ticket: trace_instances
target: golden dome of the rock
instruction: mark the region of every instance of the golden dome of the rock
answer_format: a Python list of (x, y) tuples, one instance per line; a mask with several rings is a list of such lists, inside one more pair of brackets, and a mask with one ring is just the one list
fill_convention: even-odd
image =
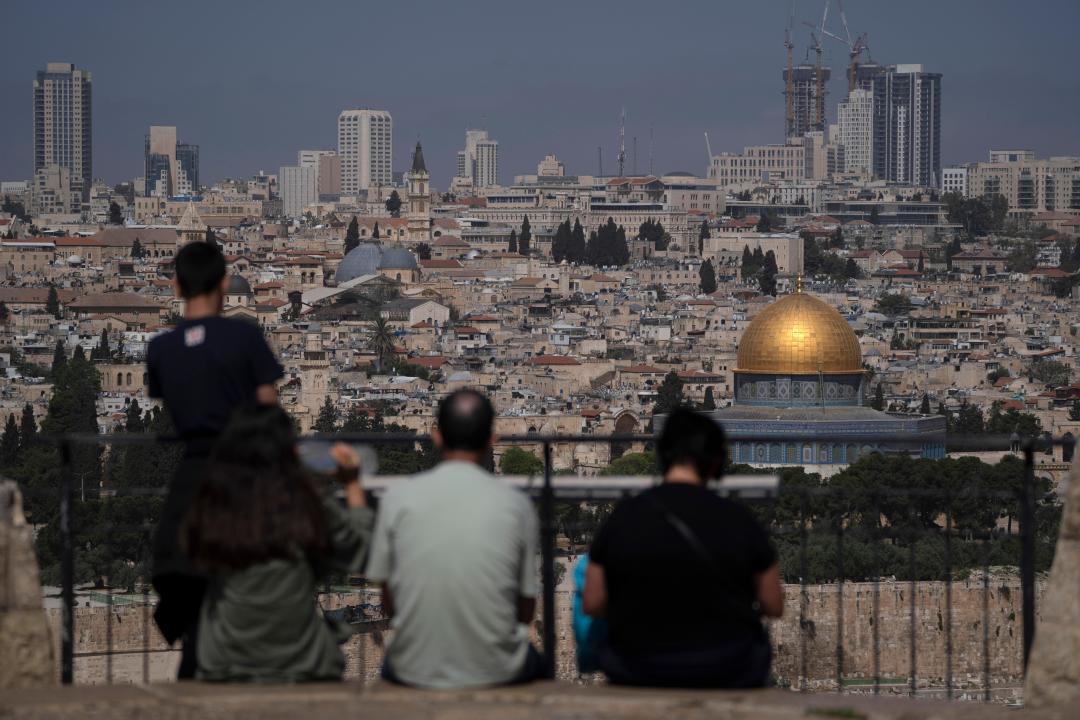
[(799, 291), (772, 303), (758, 314), (744, 332), (738, 346), (737, 367), (740, 371), (773, 374), (840, 373), (862, 372), (861, 350), (854, 332), (837, 310), (815, 297)]

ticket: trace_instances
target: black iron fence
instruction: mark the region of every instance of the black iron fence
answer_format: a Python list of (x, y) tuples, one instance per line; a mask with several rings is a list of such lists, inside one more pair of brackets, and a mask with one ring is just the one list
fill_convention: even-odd
[[(785, 647), (776, 662), (790, 668), (786, 682), (800, 689), (849, 689), (855, 680), (879, 692), (892, 682), (882, 674), (880, 604), (882, 577), (909, 585), (909, 666), (902, 681), (912, 695), (920, 691), (918, 584), (931, 580), (943, 583), (945, 612), (939, 621), (945, 637), (944, 693), (951, 698), (954, 692), (953, 587), (958, 573), (982, 572), (982, 696), (989, 701), (992, 689), (990, 619), (991, 567), (1018, 568), (1022, 599), (1022, 663), (1025, 668), (1035, 630), (1036, 569), (1048, 567), (1056, 531), (1054, 498), (1035, 476), (1036, 457), (1063, 445), (1071, 453), (1072, 439), (988, 437), (949, 439), (949, 451), (1010, 451), (1012, 460), (978, 469), (969, 463), (965, 473), (935, 481), (936, 465), (924, 465), (898, 454), (899, 472), (915, 466), (920, 472), (891, 478), (874, 476), (881, 469), (865, 458), (851, 467), (843, 482), (822, 482), (794, 468), (734, 468), (741, 482), (717, 484), (715, 491), (745, 501), (769, 528), (778, 547), (785, 583), (799, 585), (798, 648)], [(555, 677), (557, 531), (569, 536), (570, 554), (583, 547), (601, 516), (594, 512), (559, 512), (578, 503), (608, 503), (650, 485), (652, 478), (571, 477), (556, 473), (555, 450), (580, 444), (607, 445), (622, 450), (636, 443), (648, 445), (655, 438), (644, 435), (528, 435), (501, 437), (501, 443), (529, 446), (539, 451), (543, 472), (518, 483), (537, 501), (541, 533), (542, 641), (548, 677)], [(111, 454), (130, 447), (176, 443), (174, 439), (132, 434), (72, 435), (56, 438), (61, 460), (58, 523), (62, 610), (61, 679), (66, 685), (74, 682), (76, 623), (76, 561), (85, 548), (77, 548), (76, 505), (86, 499), (87, 489), (76, 471), (77, 459), (85, 447), (109, 448)], [(836, 595), (833, 678), (811, 682), (814, 627), (807, 586), (832, 585)], [(853, 670), (846, 650), (845, 583), (869, 583), (872, 593), (870, 666)], [(141, 653), (143, 680), (150, 680), (151, 597), (146, 582), (133, 596), (100, 593), (109, 613), (104, 650), (79, 655), (105, 654), (105, 681), (112, 682), (114, 657), (112, 616), (118, 607), (131, 603), (142, 625), (143, 648), (123, 653)], [(415, 450), (428, 438), (410, 434), (339, 434), (331, 439), (382, 447), (406, 445)], [(107, 491), (91, 487), (91, 497), (162, 496), (166, 489), (131, 487)], [(148, 547), (153, 525), (145, 522), (111, 524), (102, 531), (141, 536)], [(887, 438), (891, 451), (921, 445), (926, 439)], [(882, 437), (846, 434), (843, 442), (880, 442)], [(377, 477), (370, 484), (377, 493), (387, 482)]]

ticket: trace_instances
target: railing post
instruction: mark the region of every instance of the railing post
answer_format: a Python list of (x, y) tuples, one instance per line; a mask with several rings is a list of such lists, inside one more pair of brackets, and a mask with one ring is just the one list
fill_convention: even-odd
[(61, 440), (60, 449), (62, 466), (61, 471), (60, 503), (61, 565), (62, 606), (61, 671), (61, 680), (63, 684), (69, 685), (73, 683), (74, 646), (74, 571), (72, 518), (73, 486), (72, 450), (70, 440), (66, 439)]
[(1025, 675), (1035, 632), (1035, 512), (1033, 495), (1034, 491), (1034, 441), (1030, 438), (1024, 445), (1024, 474), (1021, 492), (1021, 573), (1023, 629), (1023, 659)]
[(544, 483), (540, 506), (543, 598), (543, 654), (545, 665), (545, 677), (552, 680), (555, 676), (556, 652), (554, 565), (554, 548), (555, 544), (554, 521), (554, 503), (552, 481), (552, 455), (550, 442), (545, 441), (543, 446), (544, 462)]

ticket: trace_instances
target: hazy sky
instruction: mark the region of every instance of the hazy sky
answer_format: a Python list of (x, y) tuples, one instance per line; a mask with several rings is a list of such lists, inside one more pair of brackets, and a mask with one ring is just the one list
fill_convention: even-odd
[[(388, 109), (394, 117), (395, 168), (404, 169), (418, 135), (436, 188), (447, 186), (466, 127), (484, 124), (501, 144), (502, 181), (532, 171), (545, 153), (556, 152), (570, 172), (595, 173), (598, 146), (603, 145), (605, 170), (614, 169), (620, 108), (627, 106), (627, 151), (638, 136), (638, 171), (649, 171), (649, 127), (654, 127), (654, 170), (705, 172), (704, 132), (708, 130), (714, 151), (738, 151), (746, 144), (783, 142), (783, 33), (789, 9), (788, 0), (637, 0), (367, 1), (187, 0), (181, 2), (4, 0), (0, 69), (0, 179), (24, 179), (32, 174), (32, 80), (46, 62), (73, 62), (92, 71), (94, 86), (94, 174), (113, 183), (142, 174), (143, 135), (150, 124), (177, 125), (181, 139), (201, 145), (202, 181), (245, 176), (295, 162), (297, 149), (336, 147), (336, 115), (347, 106)], [(1080, 0), (849, 0), (845, 5), (852, 32), (868, 32), (873, 59), (880, 63), (921, 62), (928, 71), (943, 72), (943, 162), (984, 160), (989, 147), (1031, 147), (1039, 155), (1080, 154), (1080, 79), (1075, 29), (1080, 27)], [(846, 47), (828, 39), (826, 58), (834, 70), (827, 107), (831, 118), (845, 88)], [(824, 0), (796, 0), (798, 20), (818, 20)], [(802, 59), (809, 43), (807, 27), (796, 29), (796, 62)]]

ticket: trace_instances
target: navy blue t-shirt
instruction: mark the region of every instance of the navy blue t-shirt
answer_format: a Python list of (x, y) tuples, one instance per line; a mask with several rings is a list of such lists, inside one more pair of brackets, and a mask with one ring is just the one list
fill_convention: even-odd
[(147, 353), (149, 395), (163, 400), (179, 435), (191, 444), (211, 440), (223, 430), (237, 407), (255, 402), (256, 388), (273, 383), (284, 375), (282, 369), (266, 342), (260, 328), (249, 321), (214, 316), (179, 322), (175, 329), (152, 340)]

